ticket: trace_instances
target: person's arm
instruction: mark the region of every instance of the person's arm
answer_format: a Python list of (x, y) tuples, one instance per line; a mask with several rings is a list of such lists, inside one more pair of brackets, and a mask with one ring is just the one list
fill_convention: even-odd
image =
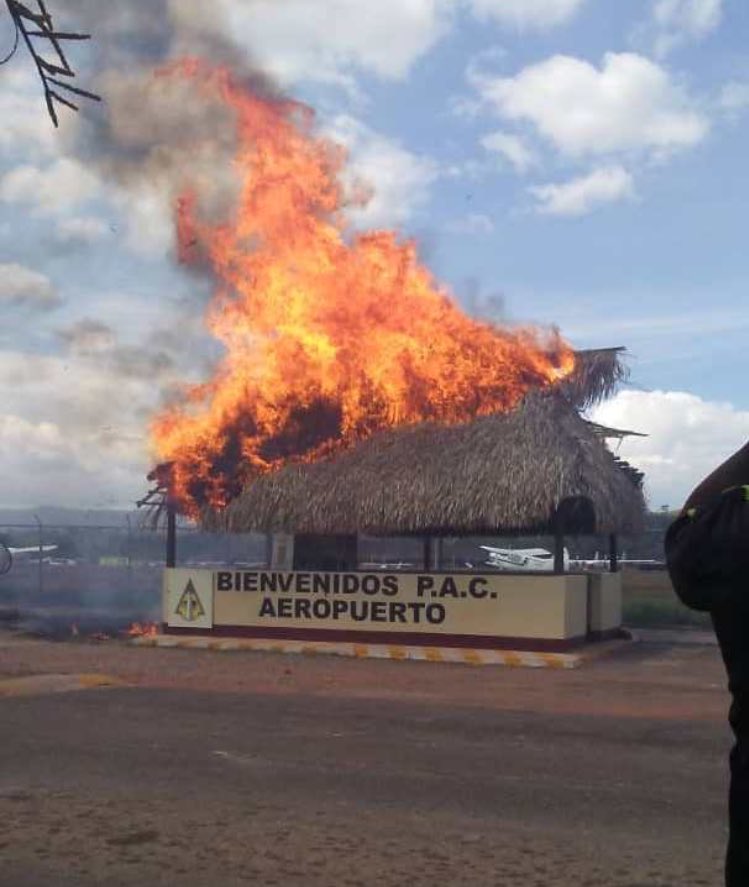
[(723, 491), (735, 486), (749, 485), (749, 441), (743, 447), (718, 467), (695, 488), (687, 499), (684, 509), (703, 506), (717, 499)]

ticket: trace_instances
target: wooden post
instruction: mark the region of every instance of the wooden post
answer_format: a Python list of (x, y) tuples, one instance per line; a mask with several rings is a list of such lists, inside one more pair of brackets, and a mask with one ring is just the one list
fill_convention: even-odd
[(173, 502), (167, 500), (167, 525), (166, 548), (166, 568), (174, 568), (176, 565), (176, 509)]
[(423, 540), (423, 570), (426, 572), (430, 572), (432, 568), (432, 538), (426, 535)]
[(557, 514), (554, 520), (554, 574), (560, 575), (564, 573), (565, 566), (564, 563), (564, 549), (565, 545), (564, 534), (564, 525), (561, 516)]
[(611, 573), (615, 573), (619, 571), (617, 536), (614, 532), (609, 535), (609, 569)]

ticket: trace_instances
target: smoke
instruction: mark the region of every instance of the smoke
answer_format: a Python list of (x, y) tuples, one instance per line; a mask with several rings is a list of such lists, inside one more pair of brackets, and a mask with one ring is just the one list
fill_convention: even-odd
[(91, 318), (84, 318), (71, 326), (58, 331), (58, 337), (66, 346), (71, 356), (82, 358), (89, 361), (96, 370), (108, 373), (117, 378), (174, 384), (173, 372), (175, 368), (175, 357), (168, 350), (158, 333), (154, 333), (144, 344), (134, 345), (120, 342), (114, 330), (106, 324)]
[(478, 278), (471, 276), (464, 280), (459, 290), (461, 297), (461, 303), (469, 315), (479, 320), (487, 321), (497, 324), (508, 324), (508, 315), (505, 294), (499, 291), (486, 291)]
[[(120, 3), (106, 3), (101, 0), (56, 0), (49, 5), (59, 29), (90, 33), (93, 39), (75, 48), (74, 67), (81, 85), (101, 95), (102, 103), (81, 102), (80, 115), (68, 115), (61, 137), (66, 140), (65, 151), (98, 175), (110, 200), (125, 215), (124, 231), (112, 230), (133, 251), (147, 255), (175, 254), (175, 207), (187, 188), (195, 198), (196, 216), (202, 221), (217, 222), (231, 217), (241, 185), (236, 173), (237, 121), (231, 108), (208, 90), (201, 91), (192, 78), (160, 75), (164, 68), (184, 58), (202, 58), (208, 65), (229, 67), (234, 78), (252, 92), (273, 101), (282, 97), (277, 87), (256, 67), (250, 55), (233, 40), (224, 14), (226, 0), (126, 0)], [(177, 380), (185, 375), (177, 369), (188, 353), (190, 372), (213, 368), (217, 346), (201, 326), (201, 309), (211, 296), (212, 284), (195, 276), (203, 270), (198, 263), (189, 265), (190, 284), (182, 295), (170, 293), (161, 306), (169, 317), (148, 330), (139, 330), (137, 341), (123, 342), (112, 328), (89, 317), (57, 334), (68, 353), (83, 365), (110, 377), (150, 383), (163, 403), (172, 400)], [(149, 402), (131, 405), (140, 417), (149, 415), (155, 406)]]
[(98, 169), (103, 178), (120, 186), (135, 203), (158, 196), (168, 212), (188, 184), (195, 195), (203, 217), (214, 221), (230, 213), (239, 190), (233, 167), (237, 139), (236, 120), (232, 110), (215, 96), (197, 90), (194, 83), (178, 77), (157, 76), (158, 70), (181, 58), (200, 58), (212, 65), (228, 67), (249, 90), (270, 99), (281, 98), (278, 88), (255, 66), (245, 50), (238, 47), (230, 37), (221, 0), (209, 4), (190, 0), (133, 0), (126, 4), (106, 4), (98, 0), (59, 0), (62, 25), (92, 33), (87, 70), (80, 74), (103, 99), (102, 105), (85, 105), (72, 149), (79, 158)]
[(58, 331), (58, 336), (74, 353), (87, 354), (102, 352), (113, 347), (116, 340), (115, 332), (107, 325), (97, 320), (89, 318), (85, 318), (66, 328)]

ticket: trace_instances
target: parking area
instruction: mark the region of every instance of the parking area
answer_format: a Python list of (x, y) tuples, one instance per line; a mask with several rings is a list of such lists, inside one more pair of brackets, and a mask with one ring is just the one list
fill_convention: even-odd
[(3, 820), (1, 885), (187, 884), (369, 885), (446, 884), (601, 887), (682, 887), (719, 884), (725, 829), (726, 754), (731, 740), (724, 718), (728, 702), (718, 651), (707, 635), (645, 635), (642, 640), (568, 671), (283, 655), (133, 648), (119, 641), (50, 642), (7, 635), (0, 638), (0, 814)]

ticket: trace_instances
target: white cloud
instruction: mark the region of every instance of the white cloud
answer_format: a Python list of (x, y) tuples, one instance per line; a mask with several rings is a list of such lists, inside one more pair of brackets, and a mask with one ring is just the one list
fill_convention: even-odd
[(255, 0), (249, 3), (230, 3), (225, 5), (234, 39), (248, 46), (262, 67), (286, 82), (309, 80), (349, 84), (351, 70), (364, 70), (386, 79), (397, 79), (405, 76), (415, 61), (429, 50), (447, 30), (452, 9), (452, 0), (378, 0), (372, 4), (358, 0), (270, 0)]
[[(0, 89), (0, 151), (7, 153), (37, 154), (46, 156), (55, 154), (59, 150), (60, 132), (54, 128), (46, 113), (37, 78), (30, 66), (20, 61), (16, 64), (10, 63), (2, 68), (2, 89)], [(71, 128), (70, 121), (60, 121), (64, 129)]]
[(469, 6), (477, 17), (494, 19), (504, 25), (513, 26), (520, 30), (534, 28), (546, 28), (561, 24), (571, 19), (581, 8), (585, 0), (468, 0)]
[(633, 197), (634, 192), (632, 176), (621, 166), (599, 168), (589, 174), (561, 184), (549, 184), (531, 187), (529, 191), (538, 200), (537, 211), (544, 214), (566, 216), (578, 216), (583, 215), (603, 205)]
[(16, 263), (0, 264), (0, 305), (22, 306), (37, 310), (47, 311), (59, 306), (61, 301), (49, 279), (44, 275)]
[(7, 173), (0, 180), (0, 200), (7, 203), (19, 203), (29, 205), (40, 214), (47, 215), (67, 210), (93, 197), (98, 191), (100, 184), (96, 176), (75, 160), (64, 157), (43, 168), (27, 164), (18, 166)]
[(84, 216), (65, 218), (61, 219), (56, 226), (55, 236), (57, 241), (64, 244), (91, 244), (101, 241), (109, 232), (109, 227), (103, 219), (95, 217)]
[(648, 438), (629, 438), (622, 442), (618, 454), (646, 472), (646, 485), (651, 505), (656, 508), (664, 504), (679, 508), (699, 481), (749, 439), (749, 411), (741, 411), (726, 403), (706, 401), (690, 393), (675, 391), (623, 391), (593, 410), (592, 419), (606, 425), (647, 433)]
[(20, 416), (0, 414), (0, 449), (6, 460), (22, 452), (26, 458), (44, 461), (57, 460), (67, 449), (64, 438), (58, 426), (51, 422), (43, 421), (37, 423), (28, 421)]
[(112, 198), (115, 205), (124, 213), (126, 226), (124, 242), (127, 248), (134, 253), (142, 256), (165, 257), (173, 252), (175, 247), (176, 235), (173, 211), (168, 193), (161, 189), (144, 185), (136, 185), (128, 189), (122, 188), (113, 193)]
[[(102, 505), (113, 497), (120, 504), (131, 502), (143, 491), (150, 462), (147, 434), (148, 415), (156, 408), (171, 370), (156, 366), (154, 358), (142, 349), (114, 344), (109, 349), (103, 340), (94, 348), (84, 348), (71, 338), (69, 353), (53, 357), (5, 351), (0, 353), (0, 461), (3, 467), (2, 505), (28, 505), (67, 502), (73, 505)], [(83, 324), (78, 324), (72, 331), (80, 341)]]
[(403, 224), (428, 199), (430, 186), (438, 175), (437, 163), (430, 158), (413, 154), (396, 142), (371, 129), (360, 121), (348, 115), (339, 115), (331, 121), (326, 133), (347, 148), (350, 155), (344, 175), (344, 182), (352, 195), (371, 187), (371, 196), (364, 206), (351, 208), (348, 215), (360, 227), (377, 227)]
[(718, 27), (722, 18), (722, 0), (656, 0), (653, 9), (653, 21), (657, 32), (655, 50), (658, 55), (664, 55), (687, 40), (699, 40), (704, 38)]
[(718, 102), (721, 109), (729, 115), (736, 115), (749, 107), (749, 82), (745, 81), (732, 81), (725, 84), (722, 88), (720, 93)]
[(75, 435), (53, 420), (32, 421), (14, 413), (0, 414), (0, 460), (3, 465), (3, 487), (0, 496), (0, 506), (23, 507), (62, 503), (75, 506), (98, 507), (107, 505), (130, 506), (145, 489), (144, 474), (149, 462), (141, 441), (136, 437), (127, 438), (101, 429), (98, 434), (82, 433)]
[(481, 145), (488, 151), (499, 154), (511, 163), (516, 172), (523, 174), (537, 163), (537, 158), (533, 151), (529, 148), (523, 139), (516, 135), (505, 132), (497, 131), (484, 136), (481, 140)]
[(632, 53), (606, 53), (600, 68), (575, 57), (557, 55), (522, 70), (512, 78), (493, 77), (474, 71), (470, 76), (483, 99), (504, 119), (528, 122), (563, 154), (573, 158), (646, 150), (660, 153), (694, 145), (705, 137), (709, 124), (685, 93), (674, 83), (666, 70), (643, 56)]
[(656, 0), (653, 13), (656, 23), (661, 27), (682, 30), (695, 37), (702, 37), (714, 30), (720, 23), (722, 15), (722, 0)]
[(494, 224), (491, 218), (485, 214), (473, 213), (453, 220), (446, 225), (447, 230), (453, 233), (471, 235), (488, 235), (494, 232), (495, 228)]

